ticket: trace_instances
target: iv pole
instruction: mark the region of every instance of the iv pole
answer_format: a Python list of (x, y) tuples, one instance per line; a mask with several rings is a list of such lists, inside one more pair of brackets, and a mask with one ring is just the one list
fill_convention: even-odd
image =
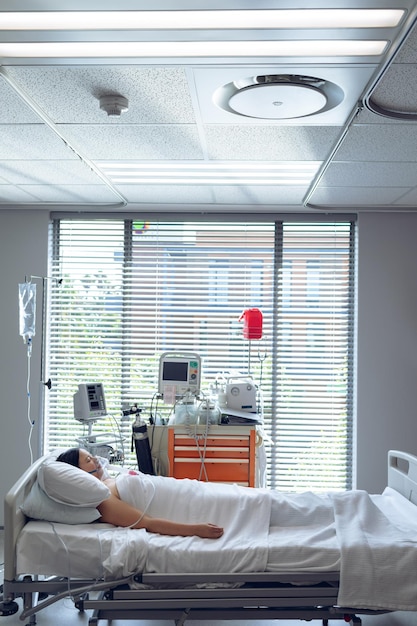
[(38, 450), (43, 451), (44, 435), (44, 419), (45, 397), (45, 386), (50, 390), (52, 385), (50, 377), (47, 382), (45, 379), (45, 344), (46, 340), (45, 335), (46, 311), (47, 295), (47, 277), (42, 277), (42, 300), (41, 323), (41, 346), (40, 369), (39, 409), (38, 432)]
[[(40, 279), (42, 282), (42, 295), (41, 318), (41, 342), (40, 371), (39, 394), (38, 419), (38, 454), (43, 450), (44, 436), (44, 419), (45, 397), (45, 386), (50, 390), (52, 385), (50, 377), (47, 382), (45, 379), (45, 341), (46, 343), (45, 332), (46, 304), (47, 302), (47, 283), (48, 277), (34, 276), (30, 276), (30, 282), (33, 279)], [(25, 276), (25, 282), (29, 282), (27, 276)]]

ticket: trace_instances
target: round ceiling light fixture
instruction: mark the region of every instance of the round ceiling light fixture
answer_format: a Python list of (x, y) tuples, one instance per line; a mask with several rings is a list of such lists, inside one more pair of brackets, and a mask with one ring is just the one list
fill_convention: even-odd
[(216, 90), (213, 96), (214, 103), (220, 108), (230, 113), (252, 118), (278, 120), (301, 118), (328, 111), (342, 102), (345, 93), (339, 86), (324, 79), (309, 76), (285, 74), (275, 74), (250, 77), (234, 81), (223, 86)]
[(128, 100), (124, 97), (120, 95), (106, 95), (100, 97), (99, 101), (100, 105), (100, 109), (104, 110), (108, 116), (119, 116), (128, 110)]

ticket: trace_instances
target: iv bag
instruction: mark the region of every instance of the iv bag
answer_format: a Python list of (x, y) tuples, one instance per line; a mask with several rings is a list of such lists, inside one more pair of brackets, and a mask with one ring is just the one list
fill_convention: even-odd
[(29, 342), (35, 334), (36, 310), (36, 284), (28, 282), (19, 285), (19, 332), (25, 343)]

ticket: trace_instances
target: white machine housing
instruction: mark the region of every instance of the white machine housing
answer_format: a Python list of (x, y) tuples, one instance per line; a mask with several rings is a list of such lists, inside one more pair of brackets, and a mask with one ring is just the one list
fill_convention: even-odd
[(78, 391), (73, 395), (74, 417), (81, 422), (87, 422), (94, 421), (107, 414), (106, 404), (104, 390), (102, 383), (83, 383), (78, 385)]
[(160, 356), (159, 369), (158, 392), (163, 397), (165, 393), (179, 397), (187, 393), (197, 394), (200, 390), (201, 374), (201, 359), (198, 354), (191, 352), (165, 352)]
[(226, 388), (226, 396), (227, 408), (234, 409), (240, 411), (246, 411), (252, 413), (257, 413), (257, 407), (256, 403), (257, 395), (257, 388), (251, 379), (247, 378), (245, 381), (234, 381), (229, 378)]

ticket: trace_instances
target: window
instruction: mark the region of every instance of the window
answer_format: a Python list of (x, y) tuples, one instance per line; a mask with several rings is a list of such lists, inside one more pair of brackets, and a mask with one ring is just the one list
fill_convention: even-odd
[[(119, 218), (54, 218), (51, 227), (51, 270), (53, 279), (48, 293), (47, 368), (53, 384), (46, 401), (45, 449), (74, 445), (85, 427), (73, 418), (72, 398), (80, 382), (103, 382), (109, 416), (98, 429), (113, 432), (125, 439), (125, 457), (130, 458), (131, 419), (122, 419), (122, 407), (138, 403), (145, 417), (155, 410), (159, 356), (167, 350), (189, 350), (200, 353), (203, 365), (203, 391), (207, 390), (219, 372), (234, 370), (250, 374), (263, 391), (265, 443), (267, 452), (269, 485), (287, 490), (349, 488), (351, 484), (353, 361), (353, 329), (354, 223), (348, 220), (327, 222), (237, 221), (139, 221)], [(243, 310), (256, 306), (263, 312), (263, 339), (245, 341), (239, 319)], [(160, 403), (157, 410), (163, 412), (170, 409)]]

